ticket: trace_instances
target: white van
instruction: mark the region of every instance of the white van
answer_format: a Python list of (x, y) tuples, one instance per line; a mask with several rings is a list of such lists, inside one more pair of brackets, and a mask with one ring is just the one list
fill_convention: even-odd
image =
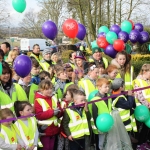
[(49, 48), (49, 46), (46, 46), (46, 40), (44, 39), (21, 39), (20, 43), (21, 51), (26, 52), (32, 51), (33, 50), (33, 46), (34, 44), (38, 44), (40, 47), (40, 49), (41, 51), (45, 49), (45, 48)]

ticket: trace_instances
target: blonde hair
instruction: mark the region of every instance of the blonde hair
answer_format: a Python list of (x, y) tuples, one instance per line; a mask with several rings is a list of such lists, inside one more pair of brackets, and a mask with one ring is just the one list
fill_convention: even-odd
[(143, 66), (141, 68), (139, 75), (142, 75), (144, 71), (145, 72), (150, 71), (150, 64), (143, 64)]
[(105, 84), (109, 85), (110, 83), (110, 81), (108, 79), (104, 78), (99, 78), (96, 83), (96, 86), (99, 87), (100, 87), (104, 84)]
[(59, 53), (53, 53), (51, 57), (51, 60), (54, 61), (54, 57), (56, 56), (58, 60), (57, 59), (57, 63), (61, 58)]
[(18, 56), (16, 55), (18, 55), (18, 51), (16, 50), (11, 50), (8, 55), (8, 58), (5, 60), (8, 62), (13, 62), (14, 61), (12, 57), (14, 55)]
[(6, 108), (5, 109), (1, 109), (0, 112), (0, 119), (3, 120), (7, 118), (8, 116), (12, 116), (13, 118), (14, 115), (12, 111), (10, 109)]
[(53, 88), (53, 84), (48, 80), (42, 80), (39, 85), (39, 88), (38, 88), (40, 92), (44, 90), (52, 89)]

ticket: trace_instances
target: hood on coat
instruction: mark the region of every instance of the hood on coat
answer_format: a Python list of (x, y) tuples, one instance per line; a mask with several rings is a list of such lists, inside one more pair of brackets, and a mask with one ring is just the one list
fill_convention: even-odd
[(118, 68), (122, 68), (121, 67), (116, 60), (117, 59), (112, 59), (111, 64), (112, 64), (118, 67)]

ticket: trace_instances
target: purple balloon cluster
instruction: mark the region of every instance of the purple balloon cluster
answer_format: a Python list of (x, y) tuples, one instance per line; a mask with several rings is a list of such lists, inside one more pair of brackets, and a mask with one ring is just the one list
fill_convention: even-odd
[[(137, 23), (135, 24), (130, 20), (128, 21), (124, 21), (121, 26), (117, 25), (112, 25), (110, 29), (110, 31), (115, 33), (117, 35), (118, 39), (122, 40), (125, 44), (129, 39), (132, 43), (136, 43), (139, 42), (141, 44), (145, 43), (149, 41), (149, 33), (145, 31), (143, 31), (144, 29), (143, 25), (141, 23)], [(111, 43), (107, 40), (107, 41), (108, 41), (110, 45), (108, 45), (104, 51), (105, 54), (113, 58), (116, 56), (117, 52), (114, 48), (113, 44)], [(106, 31), (102, 29), (104, 28), (100, 28), (99, 31), (100, 31), (97, 36), (97, 38), (104, 37), (106, 37), (106, 40), (107, 38), (107, 34), (110, 32), (104, 32)], [(106, 26), (105, 27), (106, 29)]]

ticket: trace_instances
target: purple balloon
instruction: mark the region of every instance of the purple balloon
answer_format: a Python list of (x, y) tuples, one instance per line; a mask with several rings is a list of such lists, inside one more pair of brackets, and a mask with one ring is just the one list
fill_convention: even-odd
[(30, 73), (32, 65), (32, 61), (31, 61), (30, 57), (29, 57), (25, 55), (21, 55), (17, 57), (14, 62), (13, 67), (15, 71), (20, 77), (24, 78), (25, 77)]
[(118, 34), (121, 30), (121, 28), (117, 25), (112, 25), (110, 29), (110, 31), (112, 31), (116, 33), (118, 36)]
[(132, 30), (129, 35), (129, 38), (132, 43), (134, 43), (138, 42), (138, 41), (140, 37), (140, 32), (137, 30)]
[(83, 40), (85, 37), (86, 33), (86, 29), (84, 25), (79, 23), (78, 24), (78, 33), (76, 37), (80, 40)]
[(144, 27), (143, 26), (141, 23), (137, 23), (136, 25), (135, 23), (134, 30), (139, 30), (137, 31), (142, 32)]
[(127, 32), (123, 31), (121, 31), (120, 33), (119, 31), (118, 38), (119, 39), (120, 39), (124, 41), (126, 43), (129, 39), (129, 34)]
[(104, 53), (112, 58), (116, 58), (115, 57), (117, 53), (117, 52), (113, 47), (113, 45), (108, 45), (104, 51)]
[(100, 32), (97, 36), (98, 38), (101, 37), (106, 37), (106, 33), (104, 32)]
[(149, 33), (145, 31), (144, 31), (140, 32), (139, 44), (140, 43), (142, 44), (148, 42), (149, 40)]
[(49, 21), (44, 22), (42, 26), (42, 31), (44, 35), (48, 38), (52, 40), (54, 40), (57, 35), (58, 32), (57, 27), (55, 23), (49, 20)]

